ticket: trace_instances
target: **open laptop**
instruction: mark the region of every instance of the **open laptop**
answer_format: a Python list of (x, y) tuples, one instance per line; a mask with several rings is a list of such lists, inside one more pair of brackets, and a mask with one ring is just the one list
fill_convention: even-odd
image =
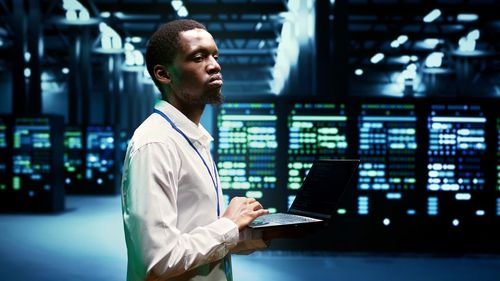
[(277, 213), (264, 215), (257, 218), (249, 224), (249, 228), (260, 229), (290, 225), (315, 224), (324, 223), (330, 220), (342, 195), (349, 184), (360, 162), (358, 159), (324, 159), (315, 161), (312, 166), (298, 191), (297, 195), (287, 213)]

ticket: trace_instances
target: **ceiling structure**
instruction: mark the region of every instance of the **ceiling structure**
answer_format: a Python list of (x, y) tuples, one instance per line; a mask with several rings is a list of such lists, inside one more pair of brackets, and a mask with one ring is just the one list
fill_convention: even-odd
[[(358, 94), (404, 94), (410, 84), (414, 94), (449, 92), (467, 95), (467, 91), (487, 95), (492, 93), (500, 96), (500, 27), (500, 0), (329, 0), (319, 0), (328, 11), (317, 11), (317, 16), (326, 15), (330, 23), (329, 32), (320, 36), (316, 35), (316, 47), (331, 46), (326, 54), (330, 58), (319, 57), (318, 62), (329, 60), (328, 64), (317, 69), (317, 79), (333, 84), (325, 93), (329, 96), (339, 84), (348, 83), (347, 92)], [(44, 52), (40, 67), (52, 72), (56, 81), (67, 81), (67, 74), (61, 73), (61, 68), (68, 67), (72, 64), (71, 49), (86, 30), (93, 50), (91, 57), (92, 69), (99, 71), (103, 69), (102, 55), (97, 49), (101, 35), (98, 24), (104, 22), (117, 32), (124, 42), (130, 42), (135, 49), (144, 53), (147, 39), (160, 25), (170, 20), (186, 16), (203, 22), (214, 36), (221, 53), (220, 61), (225, 79), (225, 94), (272, 94), (273, 68), (275, 64), (285, 16), (292, 2), (300, 3), (313, 1), (262, 0), (186, 0), (182, 1), (162, 0), (80, 0), (81, 5), (88, 10), (90, 18), (87, 22), (76, 24), (64, 20), (66, 13), (62, 0), (24, 1), (38, 4)], [(19, 16), (14, 4), (22, 1), (0, 0), (0, 68), (11, 58), (9, 50), (16, 32), (15, 18)], [(440, 11), (432, 21), (424, 21), (436, 8)], [(461, 51), (460, 39), (472, 37)], [(328, 67), (338, 69), (321, 78), (322, 70), (328, 71)], [(179, 4), (186, 10), (182, 14)], [(316, 23), (325, 22), (316, 18)]]
[[(413, 92), (417, 94), (444, 94), (449, 91), (464, 95), (473, 94), (487, 95), (493, 93), (500, 95), (500, 12), (500, 1), (490, 0), (477, 0), (473, 1), (463, 0), (439, 0), (431, 1), (409, 0), (351, 0), (342, 5), (342, 9), (332, 13), (336, 15), (347, 13), (347, 31), (344, 38), (348, 45), (348, 67), (351, 79), (351, 90), (355, 92), (367, 92), (370, 85), (379, 84), (378, 90), (389, 94), (405, 92), (404, 83), (413, 84)], [(395, 84), (399, 87), (387, 87)]]
[[(92, 68), (102, 68), (102, 53), (96, 47), (100, 45), (99, 23), (104, 22), (119, 34), (123, 42), (132, 44), (134, 48), (144, 54), (147, 40), (160, 25), (170, 20), (186, 17), (197, 20), (205, 24), (216, 40), (221, 55), (220, 60), (225, 80), (224, 92), (228, 93), (271, 94), (272, 70), (275, 64), (276, 54), (283, 22), (282, 13), (287, 12), (287, 3), (283, 0), (254, 1), (250, 0), (219, 0), (215, 1), (197, 0), (172, 1), (168, 0), (86, 0), (75, 1), (42, 0), (39, 5), (42, 29), (41, 34), (44, 52), (41, 64), (43, 69), (52, 71), (59, 81), (66, 79), (59, 69), (71, 66), (71, 50), (76, 40), (86, 32), (89, 34), (92, 47)], [(14, 33), (12, 17), (15, 17), (16, 9), (12, 1), (0, 0), (0, 10), (3, 15), (0, 22), (0, 37), (4, 47), (8, 47)], [(90, 18), (77, 22), (68, 21), (63, 2), (71, 4), (78, 1), (88, 12)], [(179, 10), (179, 5), (185, 9), (183, 15)], [(29, 7), (25, 13), (30, 14)]]

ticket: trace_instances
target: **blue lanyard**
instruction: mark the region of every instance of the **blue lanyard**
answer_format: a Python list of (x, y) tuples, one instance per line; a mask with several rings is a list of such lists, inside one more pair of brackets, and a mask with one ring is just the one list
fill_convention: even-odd
[(215, 179), (213, 175), (204, 159), (198, 150), (186, 135), (174, 124), (172, 120), (168, 118), (165, 114), (157, 109), (154, 109), (154, 113), (156, 113), (163, 117), (166, 121), (170, 123), (173, 128), (182, 135), (199, 156), (206, 168), (211, 178), (216, 192), (217, 204), (217, 217), (220, 217), (219, 195), (218, 190), (218, 184), (217, 180), (216, 180), (218, 176), (217, 171), (215, 164), (215, 162), (213, 162), (213, 164), (214, 172), (216, 177)]

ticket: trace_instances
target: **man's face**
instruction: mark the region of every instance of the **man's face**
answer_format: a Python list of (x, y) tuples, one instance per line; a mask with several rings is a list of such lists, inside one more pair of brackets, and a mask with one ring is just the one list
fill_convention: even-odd
[(177, 52), (171, 65), (167, 67), (170, 77), (170, 85), (174, 96), (182, 102), (193, 105), (203, 105), (211, 103), (217, 104), (222, 102), (223, 98), (221, 91), (223, 81), (220, 73), (221, 68), (217, 61), (218, 59), (218, 49), (211, 34), (202, 29), (193, 29), (179, 33), (179, 42), (180, 48)]

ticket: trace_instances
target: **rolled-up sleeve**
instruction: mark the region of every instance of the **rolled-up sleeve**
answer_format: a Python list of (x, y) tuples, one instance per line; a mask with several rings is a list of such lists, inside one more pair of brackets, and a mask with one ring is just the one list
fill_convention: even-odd
[(135, 269), (137, 277), (143, 279), (148, 275), (152, 275), (164, 277), (174, 277), (194, 268), (223, 258), (238, 243), (239, 233), (236, 224), (228, 219), (220, 218), (207, 225), (199, 226), (185, 233), (177, 228), (178, 210), (177, 201), (180, 160), (178, 156), (168, 143), (148, 143), (129, 154), (126, 158), (122, 192), (123, 198), (123, 214), (129, 262), (129, 269)]

